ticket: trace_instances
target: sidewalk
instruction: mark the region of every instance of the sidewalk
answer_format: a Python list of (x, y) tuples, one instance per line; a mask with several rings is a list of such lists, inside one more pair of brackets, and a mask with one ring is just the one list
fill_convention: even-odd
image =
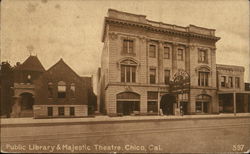
[(249, 118), (250, 120), (250, 113), (237, 113), (235, 117), (234, 114), (228, 114), (208, 115), (194, 115), (174, 116), (175, 115), (169, 116), (165, 116), (167, 115), (161, 116), (127, 116), (119, 117), (99, 116), (94, 117), (78, 118), (62, 118), (42, 119), (34, 119), (30, 117), (28, 118), (1, 118), (1, 127), (6, 126), (13, 126), (28, 125), (32, 126), (39, 125), (48, 125), (63, 124), (68, 125), (73, 124), (96, 123), (100, 123), (121, 122), (129, 122), (142, 121), (163, 120), (184, 120), (197, 119), (195, 120), (202, 119), (215, 119), (220, 118)]

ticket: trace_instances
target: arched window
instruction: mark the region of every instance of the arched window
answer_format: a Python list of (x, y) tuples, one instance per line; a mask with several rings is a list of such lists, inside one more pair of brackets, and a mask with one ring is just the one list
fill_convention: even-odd
[(75, 84), (73, 83), (71, 83), (70, 88), (70, 95), (71, 97), (75, 97)]
[(198, 95), (196, 98), (196, 112), (199, 113), (208, 113), (209, 111), (209, 104), (211, 100), (211, 97), (209, 95), (201, 94), (203, 95)]
[(132, 92), (124, 92), (120, 93), (116, 95), (117, 103), (117, 113), (125, 115), (129, 115), (133, 113), (138, 114), (138, 113), (140, 110), (140, 95), (136, 93)]
[(124, 61), (120, 62), (121, 68), (121, 82), (134, 82), (132, 83), (136, 82), (136, 71), (137, 63), (131, 60), (122, 60)]
[(53, 97), (53, 84), (54, 83), (50, 82), (48, 84), (48, 97), (51, 98)]
[(63, 81), (59, 81), (58, 84), (58, 88), (57, 86), (58, 90), (57, 88), (58, 92), (58, 98), (65, 98), (66, 96), (66, 83)]

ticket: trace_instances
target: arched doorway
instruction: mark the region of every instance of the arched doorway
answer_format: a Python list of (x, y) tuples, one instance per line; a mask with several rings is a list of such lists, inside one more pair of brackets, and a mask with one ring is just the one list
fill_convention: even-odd
[(162, 96), (161, 99), (160, 104), (160, 108), (161, 108), (164, 115), (173, 115), (174, 113), (174, 109), (173, 111), (174, 105), (174, 104), (176, 101), (176, 97), (172, 94), (166, 94)]
[(34, 99), (32, 94), (30, 93), (25, 92), (25, 93), (20, 94), (20, 106), (21, 108), (20, 117), (32, 117), (33, 115), (33, 111)]
[(140, 95), (136, 93), (132, 92), (124, 92), (117, 94), (116, 98), (117, 100), (117, 113), (120, 114), (125, 115), (129, 115), (137, 113), (139, 113), (140, 109)]

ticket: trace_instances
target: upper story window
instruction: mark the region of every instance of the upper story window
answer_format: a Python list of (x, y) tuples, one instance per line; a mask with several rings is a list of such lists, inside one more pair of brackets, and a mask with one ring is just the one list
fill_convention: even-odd
[(134, 53), (134, 41), (129, 39), (124, 39), (123, 42), (123, 53)]
[(209, 86), (209, 78), (210, 70), (207, 68), (201, 68), (200, 70), (199, 68), (198, 75), (198, 85), (201, 86)]
[(121, 82), (134, 82), (132, 83), (136, 82), (136, 68), (137, 64), (134, 61), (130, 60), (125, 60), (121, 62)]
[(221, 80), (220, 78), (221, 82), (219, 83), (221, 83), (221, 87), (226, 87), (226, 76), (221, 76)]
[(53, 86), (52, 82), (49, 82), (48, 85), (48, 97), (51, 98), (53, 97)]
[(177, 60), (178, 60), (182, 61), (184, 58), (183, 53), (184, 55), (183, 51), (184, 53), (184, 50), (179, 48), (177, 51)]
[(201, 86), (208, 86), (209, 72), (205, 72), (201, 71), (199, 72), (198, 81), (198, 85)]
[(235, 77), (235, 88), (240, 88), (240, 78), (239, 77)]
[(154, 68), (150, 68), (150, 72), (149, 70), (150, 76), (150, 84), (155, 84), (156, 82), (156, 69)]
[(57, 89), (58, 91), (58, 98), (66, 98), (66, 83), (64, 81), (60, 81), (59, 80)]
[(170, 70), (164, 70), (164, 78), (165, 84), (169, 84), (170, 78)]
[(29, 73), (27, 76), (27, 82), (30, 83), (31, 83), (31, 75)]
[(71, 83), (70, 88), (70, 95), (71, 97), (75, 97), (75, 84), (73, 83)]
[(170, 59), (170, 47), (164, 47), (164, 59)]
[(156, 45), (152, 45), (152, 43), (149, 47), (149, 57), (152, 58), (156, 58)]
[(207, 51), (205, 50), (199, 50), (198, 53), (198, 62), (201, 63), (207, 63), (208, 61)]
[(228, 80), (228, 87), (231, 88), (233, 87), (233, 77), (229, 77)]

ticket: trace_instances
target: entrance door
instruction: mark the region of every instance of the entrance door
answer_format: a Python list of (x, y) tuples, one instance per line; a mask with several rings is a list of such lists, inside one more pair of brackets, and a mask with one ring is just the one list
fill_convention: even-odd
[(21, 108), (20, 117), (32, 117), (33, 115), (33, 109), (34, 99), (32, 94), (30, 93), (23, 93), (19, 96), (21, 97), (20, 102)]
[(188, 102), (180, 102), (181, 107), (182, 105), (182, 110), (184, 115), (187, 115), (188, 111)]
[(170, 94), (165, 94), (167, 95), (163, 95), (160, 102), (160, 107), (162, 110), (164, 115), (173, 115), (173, 104), (174, 104), (176, 100), (175, 96)]

